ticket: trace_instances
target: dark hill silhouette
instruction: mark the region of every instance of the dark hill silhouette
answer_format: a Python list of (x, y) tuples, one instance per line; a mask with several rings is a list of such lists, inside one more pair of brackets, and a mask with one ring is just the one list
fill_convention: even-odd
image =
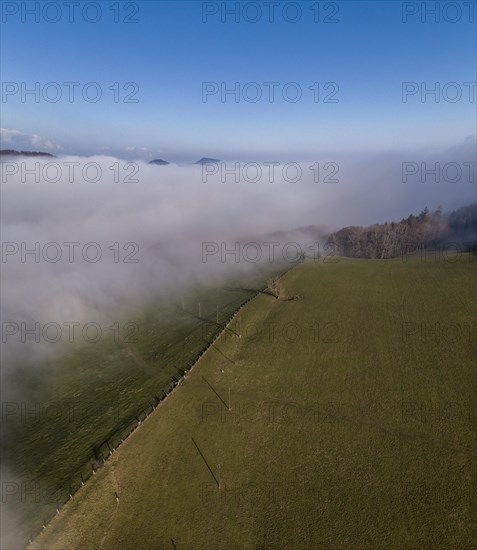
[(33, 156), (31, 157), (40, 156), (44, 156), (48, 157), (57, 158), (55, 157), (56, 156), (46, 152), (28, 151), (21, 151), (6, 149), (2, 150), (0, 150), (0, 156)]
[(217, 159), (215, 159), (204, 157), (202, 158), (194, 163), (194, 164), (198, 165), (202, 165), (212, 163), (216, 163), (221, 162)]
[(154, 159), (149, 162), (149, 164), (153, 164), (155, 165), (162, 166), (168, 165), (171, 164), (167, 161), (160, 159)]

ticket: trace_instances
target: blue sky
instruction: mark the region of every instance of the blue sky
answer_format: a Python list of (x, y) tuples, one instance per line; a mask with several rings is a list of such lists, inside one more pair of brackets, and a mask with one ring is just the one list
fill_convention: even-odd
[[(463, 83), (477, 81), (477, 26), (472, 8), (463, 4), (461, 16), (441, 11), (446, 2), (439, 3), (440, 21), (421, 12), (421, 3), (407, 3), (408, 19), (403, 23), (403, 2), (336, 2), (336, 11), (331, 2), (299, 2), (302, 13), (293, 24), (297, 9), (290, 5), (287, 18), (283, 13), (284, 1), (275, 6), (275, 20), (270, 22), (266, 4), (261, 2), (262, 16), (253, 23), (255, 1), (244, 17), (242, 1), (238, 23), (230, 13), (222, 23), (222, 6), (232, 9), (237, 2), (149, 2), (101, 2), (102, 15), (98, 22), (88, 22), (81, 12), (85, 5), (82, 1), (71, 24), (63, 2), (56, 3), (63, 10), (59, 22), (46, 22), (56, 16), (52, 8), (36, 22), (31, 14), (22, 22), (22, 9), (36, 2), (6, 2), (15, 13), (3, 12), (1, 47), (2, 82), (17, 84), (20, 90), (2, 98), (3, 148), (21, 145), (67, 153), (91, 154), (105, 151), (126, 157), (163, 158), (178, 162), (209, 156), (225, 159), (284, 159), (303, 160), (320, 157), (331, 151), (375, 152), (385, 150), (451, 146), (476, 133), (476, 99), (471, 103), (471, 88)], [(237, 82), (241, 93), (248, 82), (257, 83), (245, 89), (251, 94), (261, 89), (263, 98), (255, 103), (245, 101), (241, 94), (237, 104), (229, 94), (223, 102), (219, 92), (203, 101), (202, 91), (204, 81), (231, 88)], [(31, 88), (39, 81), (41, 95), (48, 82), (58, 82), (62, 96), (57, 103), (49, 103), (41, 97), (37, 104), (31, 94), (21, 101), (21, 85)], [(87, 82), (97, 82), (103, 94), (98, 103), (85, 102), (80, 93)], [(298, 102), (288, 102), (281, 97), (285, 84), (295, 81), (304, 94)], [(429, 88), (440, 82), (441, 96), (439, 103), (430, 96), (422, 103), (420, 93), (423, 81)], [(418, 92), (402, 102), (402, 82), (417, 82)], [(136, 103), (124, 103), (122, 99), (135, 88), (121, 89), (127, 81), (137, 84)], [(449, 97), (441, 90), (448, 81), (457, 83), (463, 97), (452, 103), (456, 88), (447, 88)], [(71, 104), (64, 82), (80, 82)], [(266, 82), (276, 82), (276, 101), (269, 102)], [(323, 98), (338, 85), (337, 103), (323, 103)], [(322, 98), (316, 103), (309, 87), (317, 81)], [(138, 10), (131, 15), (139, 22), (126, 24), (123, 19), (137, 4)], [(120, 102), (115, 102), (113, 91), (108, 89), (116, 82), (120, 85)], [(313, 5), (319, 5), (321, 21), (314, 21)], [(114, 6), (119, 6), (119, 22), (114, 22)], [(52, 98), (56, 89), (50, 87), (46, 91)], [(212, 12), (204, 22), (204, 9)], [(86, 16), (95, 18), (93, 7)], [(327, 82), (337, 83), (324, 90)], [(326, 17), (339, 22), (323, 22)], [(430, 9), (437, 2), (426, 2)]]

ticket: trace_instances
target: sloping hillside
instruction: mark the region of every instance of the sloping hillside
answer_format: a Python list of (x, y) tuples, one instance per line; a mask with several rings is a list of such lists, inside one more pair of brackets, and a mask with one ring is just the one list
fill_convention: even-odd
[(187, 377), (184, 385), (171, 395), (113, 455), (32, 544), (32, 548), (59, 549), (175, 548), (179, 549), (242, 548), (471, 548), (476, 539), (475, 386), (475, 265), (466, 253), (450, 261), (393, 260), (376, 262), (338, 258), (333, 262), (306, 262), (285, 276), (284, 291), (304, 296), (300, 301), (281, 302), (263, 294), (250, 303)]

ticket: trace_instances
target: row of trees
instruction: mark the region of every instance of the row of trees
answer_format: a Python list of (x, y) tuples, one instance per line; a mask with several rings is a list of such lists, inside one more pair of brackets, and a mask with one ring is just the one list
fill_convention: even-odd
[(470, 206), (461, 208), (448, 215), (443, 215), (441, 206), (431, 214), (426, 207), (418, 216), (412, 214), (399, 222), (376, 224), (368, 227), (354, 226), (344, 228), (330, 235), (328, 240), (332, 244), (337, 255), (353, 257), (386, 259), (399, 256), (421, 247), (430, 248), (435, 247), (442, 243), (451, 241), (460, 242), (475, 240), (477, 232), (477, 203)]

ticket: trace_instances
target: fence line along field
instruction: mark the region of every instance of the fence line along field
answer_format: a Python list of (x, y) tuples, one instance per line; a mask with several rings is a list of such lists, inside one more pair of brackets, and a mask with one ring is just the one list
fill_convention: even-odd
[(240, 306), (265, 287), (268, 278), (278, 276), (290, 268), (290, 264), (274, 263), (234, 278), (230, 277), (219, 286), (209, 285), (195, 288), (172, 297), (153, 300), (143, 310), (131, 313), (133, 331), (124, 334), (118, 339), (112, 331), (104, 331), (104, 337), (96, 344), (75, 342), (53, 361), (31, 368), (18, 368), (13, 372), (11, 381), (18, 389), (16, 400), (2, 404), (2, 435), (10, 443), (3, 453), (2, 492), (2, 507), (10, 513), (2, 518), (4, 529), (11, 517), (17, 518), (14, 527), (16, 545), (19, 539), (26, 544), (35, 537), (91, 477), (118, 446), (176, 385)]
[(280, 293), (301, 298), (287, 301), (263, 293), (248, 303), (192, 370), (183, 386), (160, 405), (60, 512), (30, 546), (35, 549), (198, 548), (471, 548), (477, 538), (475, 392), (477, 377), (475, 359), (475, 255), (461, 254), (452, 261), (422, 261), (418, 258), (386, 260), (337, 259), (329, 263), (305, 261), (280, 281)]

